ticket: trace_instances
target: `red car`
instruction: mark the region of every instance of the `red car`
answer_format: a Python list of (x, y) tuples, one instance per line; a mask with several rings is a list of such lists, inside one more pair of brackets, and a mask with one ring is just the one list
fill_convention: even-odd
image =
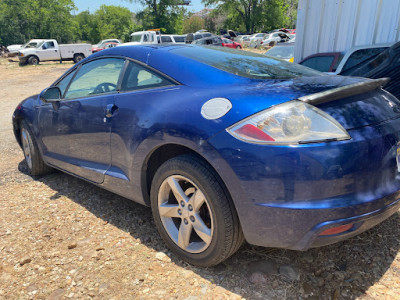
[(94, 53), (102, 50), (107, 49), (111, 47), (115, 47), (117, 45), (121, 43), (122, 42), (116, 39), (109, 39), (107, 40), (103, 40), (97, 44), (92, 46), (92, 53)]
[(222, 38), (222, 46), (225, 47), (240, 49), (242, 49), (242, 45), (241, 44), (225, 38)]

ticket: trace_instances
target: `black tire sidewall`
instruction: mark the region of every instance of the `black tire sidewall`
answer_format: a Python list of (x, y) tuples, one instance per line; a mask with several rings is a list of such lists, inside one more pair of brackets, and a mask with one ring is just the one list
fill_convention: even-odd
[[(154, 177), (151, 190), (151, 204), (154, 220), (160, 234), (171, 249), (185, 260), (195, 265), (204, 266), (211, 266), (219, 263), (218, 257), (223, 257), (226, 250), (225, 239), (227, 233), (225, 226), (227, 220), (223, 213), (223, 209), (220, 202), (227, 201), (225, 193), (221, 200), (221, 195), (222, 187), (218, 187), (221, 189), (220, 194), (212, 188), (204, 175), (204, 171), (212, 174), (205, 166), (198, 164), (199, 167), (193, 168), (190, 163), (183, 160), (176, 159), (172, 159), (161, 166)], [(212, 240), (208, 248), (204, 251), (200, 253), (190, 253), (183, 250), (170, 238), (163, 225), (158, 210), (158, 191), (163, 181), (171, 175), (181, 175), (189, 179), (202, 191), (206, 198), (210, 209), (212, 213), (213, 231), (213, 235)]]
[(84, 56), (79, 54), (74, 57), (74, 62), (77, 63), (83, 59), (84, 59)]
[[(39, 59), (37, 57), (33, 56), (32, 56), (28, 58), (28, 63), (31, 65), (38, 65), (39, 63)], [(35, 63), (33, 62), (36, 61)]]
[[(25, 120), (23, 120), (21, 124), (21, 136), (22, 134), (22, 129), (26, 130), (30, 137), (30, 141), (29, 145), (32, 165), (31, 169), (27, 163), (27, 165), (29, 172), (30, 175), (34, 176), (43, 175), (48, 173), (51, 172), (52, 168), (46, 165), (43, 160), (34, 135), (32, 131), (29, 126)], [(26, 160), (26, 158), (25, 153), (24, 151), (24, 156)]]

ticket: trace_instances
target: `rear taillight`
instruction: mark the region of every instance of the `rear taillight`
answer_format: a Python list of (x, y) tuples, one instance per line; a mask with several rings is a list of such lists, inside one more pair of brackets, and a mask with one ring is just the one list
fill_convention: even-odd
[(246, 142), (258, 144), (271, 144), (284, 145), (333, 141), (350, 139), (350, 137), (344, 128), (335, 120), (330, 116), (317, 108), (304, 102), (295, 100), (272, 107), (241, 121), (226, 130), (235, 137)]

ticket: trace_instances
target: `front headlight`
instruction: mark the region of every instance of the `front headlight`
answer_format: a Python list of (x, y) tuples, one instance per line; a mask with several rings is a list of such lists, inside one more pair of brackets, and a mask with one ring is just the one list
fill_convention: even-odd
[(284, 145), (334, 141), (350, 139), (349, 135), (346, 131), (337, 121), (327, 114), (319, 109), (302, 101), (295, 100), (278, 105), (256, 114), (228, 128), (227, 131), (236, 138), (249, 143), (262, 144), (269, 144)]
[(20, 52), (19, 51), (17, 55), (23, 57), (24, 55), (24, 54)]

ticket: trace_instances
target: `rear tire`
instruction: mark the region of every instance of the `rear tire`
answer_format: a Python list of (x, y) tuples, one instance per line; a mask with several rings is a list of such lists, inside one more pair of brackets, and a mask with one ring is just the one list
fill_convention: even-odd
[(44, 175), (50, 173), (53, 169), (45, 164), (42, 158), (37, 144), (33, 134), (28, 125), (26, 121), (22, 121), (21, 128), (21, 143), (28, 169), (30, 175), (35, 176)]
[(151, 205), (155, 223), (160, 234), (168, 246), (177, 256), (191, 264), (203, 267), (215, 266), (225, 260), (237, 251), (243, 243), (243, 235), (235, 208), (226, 190), (216, 174), (209, 166), (193, 155), (182, 155), (166, 161), (157, 171), (152, 182), (151, 193)]
[(30, 56), (32, 57), (29, 57), (28, 62), (30, 65), (37, 65), (39, 64), (39, 60), (38, 57), (34, 56)]
[(82, 54), (78, 54), (74, 56), (74, 62), (77, 63), (83, 59), (84, 59), (84, 56)]

